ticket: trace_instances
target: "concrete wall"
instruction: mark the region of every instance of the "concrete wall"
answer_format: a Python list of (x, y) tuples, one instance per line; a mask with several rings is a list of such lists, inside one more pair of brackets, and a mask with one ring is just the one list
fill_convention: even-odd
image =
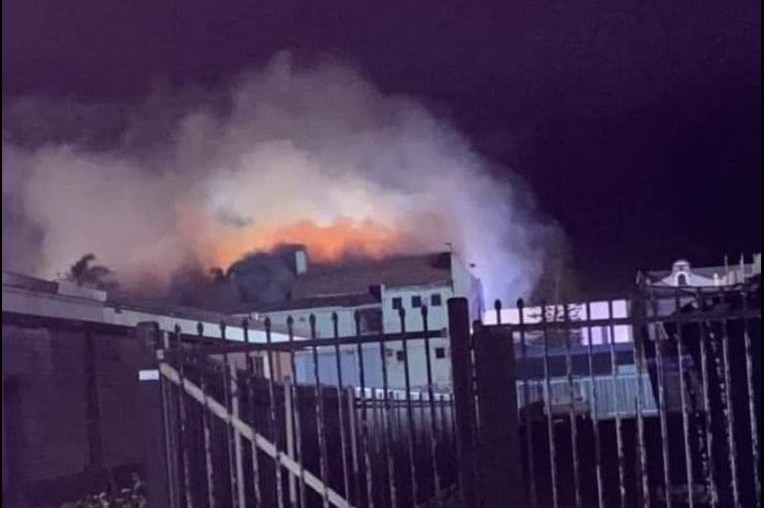
[(152, 387), (138, 381), (138, 370), (151, 362), (152, 354), (133, 336), (92, 331), (11, 324), (4, 321), (2, 330), (3, 380), (3, 409), (6, 439), (4, 473), (13, 489), (3, 495), (7, 506), (27, 506), (75, 498), (84, 491), (105, 490), (109, 470), (121, 486), (126, 486), (127, 474), (136, 469), (146, 474), (147, 461), (151, 453), (161, 452), (162, 442), (161, 429), (152, 418), (152, 409), (158, 401)]

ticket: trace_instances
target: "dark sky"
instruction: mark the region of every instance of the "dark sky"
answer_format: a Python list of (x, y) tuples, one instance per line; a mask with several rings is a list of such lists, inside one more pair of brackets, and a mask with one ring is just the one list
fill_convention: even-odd
[(214, 2), (207, 0), (3, 0), (3, 98), (36, 92), (109, 101), (144, 94), (157, 80), (209, 84), (265, 62), (277, 51), (291, 48), (300, 59), (332, 53), (359, 65), (384, 91), (419, 96), (465, 131), (481, 154), (523, 175), (531, 183), (543, 211), (558, 220), (571, 237), (584, 288), (595, 290), (626, 284), (637, 268), (664, 268), (679, 256), (700, 264), (721, 262), (723, 255), (761, 249), (761, 148), (760, 1), (600, 0), (512, 2), (407, 0), (402, 2), (257, 0)]

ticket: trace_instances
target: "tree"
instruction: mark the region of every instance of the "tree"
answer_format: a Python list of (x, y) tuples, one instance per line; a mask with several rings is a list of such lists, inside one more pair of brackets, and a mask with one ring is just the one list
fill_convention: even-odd
[(93, 253), (88, 253), (82, 257), (70, 267), (69, 271), (66, 275), (65, 279), (75, 283), (80, 286), (91, 287), (104, 290), (115, 289), (118, 285), (111, 270), (103, 265), (93, 264), (97, 258)]

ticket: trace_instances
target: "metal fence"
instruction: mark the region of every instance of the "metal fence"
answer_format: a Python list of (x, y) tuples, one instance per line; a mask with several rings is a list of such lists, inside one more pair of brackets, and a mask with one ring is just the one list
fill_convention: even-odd
[[(462, 506), (639, 507), (749, 507), (760, 506), (760, 288), (757, 282), (742, 286), (708, 289), (639, 287), (631, 299), (629, 316), (592, 319), (588, 303), (573, 320), (566, 304), (542, 308), (562, 307), (564, 312), (542, 312), (536, 323), (524, 322), (523, 301), (518, 302), (520, 322), (500, 325), (501, 303), (496, 304), (497, 325), (485, 326), (475, 323), (472, 337), (451, 326), (452, 340), (464, 342), (462, 359), (454, 358), (454, 384), (460, 440), (475, 450), (472, 454), (460, 450)], [(633, 330), (631, 372), (623, 372), (616, 357), (623, 344), (592, 344), (592, 328), (627, 326)], [(532, 359), (529, 350), (542, 347), (543, 374), (532, 376), (522, 366)], [(604, 374), (594, 369), (595, 350), (610, 352), (610, 373)], [(491, 384), (513, 382), (518, 388), (515, 398), (501, 395)], [(494, 372), (502, 368), (515, 374), (501, 377)], [(501, 409), (501, 404), (516, 408), (516, 415)], [(461, 370), (469, 371), (468, 377), (457, 373)], [(501, 434), (508, 425), (513, 432)], [(530, 345), (529, 337), (541, 340)], [(511, 460), (522, 464), (513, 469)]]
[[(444, 341), (445, 331), (429, 331), (426, 306), (421, 309), (421, 330), (408, 332), (402, 309), (397, 333), (363, 335), (357, 318), (355, 335), (340, 338), (335, 316), (333, 337), (316, 339), (316, 320), (310, 317), (310, 339), (296, 339), (289, 318), (286, 339), (274, 341), (267, 322), (264, 343), (205, 343), (203, 330), (194, 338), (177, 331), (164, 337), (164, 348), (159, 352), (171, 506), (376, 507), (462, 506), (467, 507), (760, 507), (760, 288), (757, 282), (741, 286), (711, 289), (639, 287), (631, 298), (628, 315), (592, 319), (589, 304), (580, 305), (575, 319), (562, 303), (563, 312), (542, 312), (536, 322), (526, 322), (521, 300), (518, 323), (501, 324), (501, 304), (496, 305), (498, 325), (470, 324), (467, 300), (456, 298), (447, 302), (451, 389), (444, 390), (433, 381), (434, 341)], [(629, 342), (594, 343), (591, 330), (609, 328), (613, 338), (616, 327), (629, 328)], [(403, 364), (401, 379), (393, 379), (390, 364)], [(415, 370), (425, 381), (413, 382)]]
[[(420, 331), (407, 333), (402, 311), (400, 333), (363, 335), (356, 325), (356, 336), (338, 337), (335, 316), (334, 337), (317, 339), (315, 318), (310, 317), (310, 338), (304, 341), (294, 337), (292, 319), (287, 320), (288, 340), (274, 341), (266, 320), (265, 343), (204, 343), (204, 329), (195, 337), (184, 336), (179, 329), (165, 337), (163, 349), (159, 352), (171, 507), (325, 506), (402, 507), (424, 506), (446, 500), (456, 490), (457, 468), (453, 396), (434, 387), (430, 358), (434, 357), (430, 342), (444, 337), (444, 331), (430, 332), (425, 307)], [(428, 381), (424, 389), (411, 387), (411, 348), (423, 348)], [(402, 390), (391, 382), (387, 367), (393, 361), (403, 363)], [(391, 345), (404, 353), (390, 357)], [(244, 320), (245, 338), (249, 336)]]

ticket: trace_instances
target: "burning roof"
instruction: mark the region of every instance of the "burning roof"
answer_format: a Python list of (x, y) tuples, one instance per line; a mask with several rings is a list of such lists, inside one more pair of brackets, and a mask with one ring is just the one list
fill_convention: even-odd
[(295, 279), (291, 293), (292, 299), (298, 299), (325, 296), (369, 293), (369, 287), (381, 285), (388, 286), (412, 286), (450, 283), (451, 277), (451, 254), (447, 252), (434, 254), (395, 256), (383, 259), (350, 261), (343, 263), (310, 265), (306, 272)]

